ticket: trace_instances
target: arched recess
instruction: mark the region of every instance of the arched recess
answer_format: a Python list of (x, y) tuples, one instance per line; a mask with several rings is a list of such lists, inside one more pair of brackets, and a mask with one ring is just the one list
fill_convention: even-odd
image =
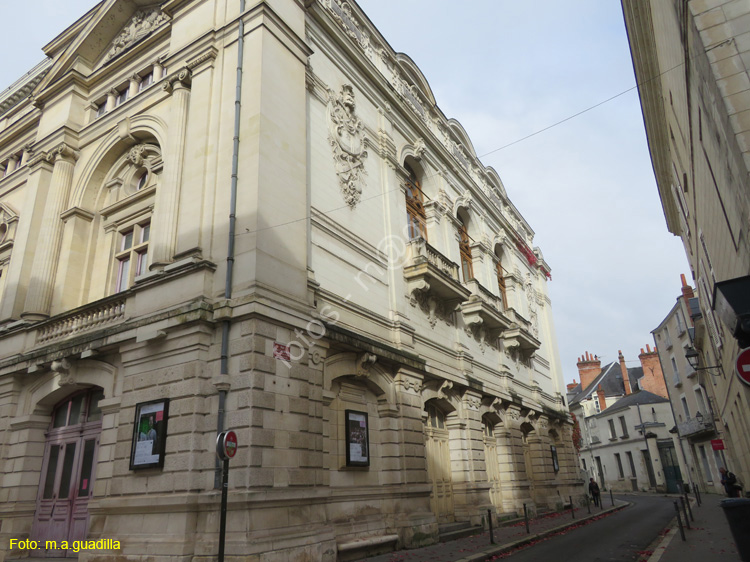
[(138, 277), (148, 271), (151, 221), (163, 165), (161, 149), (164, 134), (162, 121), (150, 116), (132, 119), (130, 133), (125, 138), (113, 131), (104, 141), (84, 166), (71, 201), (71, 207), (64, 214), (65, 227), (64, 244), (61, 253), (68, 256), (64, 266), (58, 273), (61, 282), (56, 301), (64, 311), (130, 288)]
[(429, 381), (423, 389), (422, 394), (424, 406), (423, 414), (424, 420), (425, 448), (428, 481), (432, 486), (430, 501), (431, 510), (440, 523), (454, 522), (453, 481), (450, 444), (452, 440), (461, 438), (458, 431), (450, 428), (451, 422), (459, 417), (461, 405), (460, 397), (453, 389), (453, 384), (448, 381)]
[(395, 407), (395, 393), (393, 377), (382, 366), (377, 364), (377, 359), (375, 355), (366, 353), (343, 352), (333, 355), (326, 360), (324, 367), (324, 391), (331, 391), (335, 380), (343, 376), (353, 377), (359, 380), (377, 397), (379, 405)]
[(106, 399), (113, 397), (116, 383), (117, 368), (108, 363), (94, 360), (84, 360), (68, 362), (64, 360), (52, 364), (58, 370), (50, 370), (40, 377), (23, 392), (17, 407), (16, 417), (31, 415), (50, 415), (52, 408), (67, 395), (80, 390), (96, 386), (102, 388)]
[[(49, 371), (43, 373), (23, 388), (17, 402), (15, 414), (9, 424), (9, 432), (22, 432), (20, 455), (14, 459), (14, 474), (22, 473), (26, 489), (18, 491), (23, 495), (36, 497), (36, 511), (18, 517), (27, 518), (35, 537), (52, 540), (73, 538), (79, 540), (86, 538), (88, 519), (88, 500), (92, 497), (103, 412), (99, 406), (101, 400), (113, 398), (117, 383), (117, 369), (113, 365), (95, 360), (68, 361), (60, 360), (53, 362)], [(46, 553), (62, 556), (66, 553)], [(61, 409), (67, 407), (67, 414)]]
[[(343, 352), (329, 357), (324, 364), (323, 380), (324, 390), (324, 404), (323, 419), (327, 426), (324, 448), (327, 452), (330, 485), (339, 487), (376, 486), (384, 484), (391, 475), (388, 471), (400, 469), (398, 451), (385, 453), (383, 445), (387, 443), (398, 443), (398, 439), (387, 419), (397, 417), (398, 409), (395, 404), (393, 378), (387, 369), (377, 363), (375, 354), (365, 353)], [(351, 435), (351, 424), (357, 422), (347, 418), (347, 413), (358, 419), (364, 418), (366, 431), (366, 448), (361, 442), (347, 441), (347, 434)]]

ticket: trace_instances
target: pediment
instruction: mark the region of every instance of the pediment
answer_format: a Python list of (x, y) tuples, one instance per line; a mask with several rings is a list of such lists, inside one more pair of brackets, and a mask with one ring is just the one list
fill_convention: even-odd
[(55, 59), (51, 69), (35, 89), (34, 95), (38, 95), (49, 85), (54, 83), (73, 67), (80, 72), (87, 74), (117, 58), (120, 54), (146, 39), (168, 22), (169, 17), (161, 11), (160, 3), (153, 0), (103, 0), (97, 7), (93, 9), (66, 30), (44, 48), (46, 54)]

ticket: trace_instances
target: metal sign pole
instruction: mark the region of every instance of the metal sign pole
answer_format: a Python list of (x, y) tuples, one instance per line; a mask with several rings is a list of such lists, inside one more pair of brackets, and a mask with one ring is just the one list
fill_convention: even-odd
[(220, 524), (219, 548), (218, 557), (218, 562), (224, 562), (224, 551), (225, 545), (226, 523), (228, 490), (228, 487), (229, 457), (226, 457), (223, 462), (222, 479), (222, 492), (221, 501)]

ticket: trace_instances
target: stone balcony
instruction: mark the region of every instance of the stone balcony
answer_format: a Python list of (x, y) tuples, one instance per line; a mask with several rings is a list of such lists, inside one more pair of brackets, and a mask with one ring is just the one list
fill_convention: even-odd
[(513, 325), (508, 329), (503, 332), (502, 336), (506, 349), (517, 352), (524, 359), (529, 359), (540, 348), (541, 343), (532, 333), (532, 328), (531, 323), (513, 310), (509, 309), (508, 314), (513, 320)]
[(404, 269), (404, 275), (408, 284), (408, 291), (412, 295), (416, 292), (428, 293), (433, 297), (439, 300), (447, 307), (454, 306), (469, 299), (472, 292), (461, 284), (459, 274), (459, 266), (443, 255), (421, 238), (417, 238), (409, 242), (407, 249), (407, 259)]
[(477, 280), (473, 279), (465, 284), (471, 292), (470, 298), (461, 304), (461, 308), (465, 323), (469, 326), (476, 327), (482, 326), (489, 331), (492, 337), (496, 337), (513, 326), (513, 319), (505, 313), (502, 299), (485, 289)]
[(66, 339), (107, 327), (113, 326), (124, 321), (127, 293), (120, 294), (105, 298), (76, 309), (39, 324), (36, 334), (36, 344), (46, 344)]
[(708, 417), (703, 418), (699, 417), (694, 418), (688, 418), (687, 421), (677, 424), (678, 432), (681, 437), (688, 437), (692, 438), (701, 436), (702, 437), (706, 437), (716, 432), (714, 422)]

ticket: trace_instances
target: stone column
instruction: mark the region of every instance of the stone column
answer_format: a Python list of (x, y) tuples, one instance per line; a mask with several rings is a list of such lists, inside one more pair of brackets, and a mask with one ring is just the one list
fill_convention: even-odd
[(163, 89), (172, 94), (172, 102), (167, 142), (162, 152), (164, 167), (160, 187), (157, 192), (152, 225), (151, 245), (153, 249), (151, 270), (157, 270), (172, 262), (176, 248), (177, 221), (185, 146), (188, 110), (190, 95), (191, 73), (189, 69), (185, 68), (165, 79)]
[(153, 81), (156, 82), (162, 79), (163, 75), (164, 69), (161, 63), (158, 60), (153, 62)]
[(54, 163), (49, 194), (45, 206), (39, 233), (39, 243), (36, 247), (29, 286), (22, 317), (31, 320), (42, 320), (49, 316), (57, 268), (60, 256), (60, 245), (63, 231), (62, 212), (66, 209), (71, 188), (75, 163), (78, 157), (78, 152), (63, 142), (53, 151), (48, 156)]
[(110, 89), (107, 93), (106, 108), (107, 113), (108, 112), (114, 109), (116, 105), (116, 99), (119, 93), (114, 89)]
[(142, 80), (142, 78), (137, 74), (133, 74), (129, 80), (129, 88), (128, 97), (131, 98), (137, 94), (139, 90), (139, 86)]

